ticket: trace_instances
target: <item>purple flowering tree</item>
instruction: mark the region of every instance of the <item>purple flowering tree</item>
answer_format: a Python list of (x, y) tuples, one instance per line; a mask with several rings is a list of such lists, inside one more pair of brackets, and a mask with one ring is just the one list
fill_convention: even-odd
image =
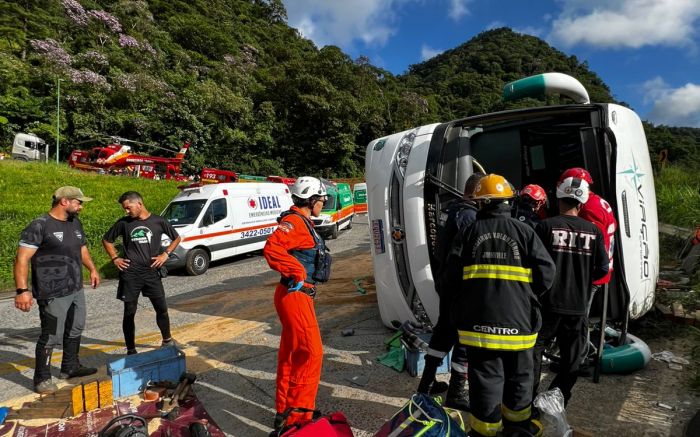
[(69, 69), (68, 74), (69, 78), (73, 83), (87, 85), (102, 89), (107, 91), (111, 90), (111, 85), (107, 81), (105, 77), (93, 71), (85, 69), (81, 70), (73, 69)]
[(85, 10), (79, 2), (75, 0), (62, 0), (61, 2), (66, 14), (70, 20), (79, 25), (84, 26), (88, 24), (88, 16)]
[(125, 47), (135, 48), (139, 48), (140, 46), (137, 40), (134, 38), (128, 35), (124, 34), (120, 34), (119, 37), (119, 43), (120, 47), (127, 48)]
[(41, 55), (50, 63), (60, 68), (66, 68), (70, 66), (72, 62), (72, 59), (69, 53), (64, 50), (57, 41), (50, 39), (38, 40), (33, 39), (29, 41), (34, 50)]
[(109, 66), (108, 58), (103, 54), (99, 52), (94, 50), (90, 50), (80, 55), (81, 60), (92, 66), (100, 68)]
[(122, 25), (116, 17), (109, 13), (105, 11), (101, 10), (92, 10), (88, 13), (90, 17), (103, 24), (110, 30), (115, 33), (121, 33), (122, 29)]

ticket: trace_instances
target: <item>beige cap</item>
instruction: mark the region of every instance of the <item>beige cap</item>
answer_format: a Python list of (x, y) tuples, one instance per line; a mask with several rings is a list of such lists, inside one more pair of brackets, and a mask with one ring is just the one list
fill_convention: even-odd
[(80, 200), (82, 202), (88, 202), (94, 199), (90, 197), (86, 197), (80, 189), (76, 187), (70, 186), (59, 187), (54, 193), (53, 196), (54, 199), (59, 199), (63, 198)]

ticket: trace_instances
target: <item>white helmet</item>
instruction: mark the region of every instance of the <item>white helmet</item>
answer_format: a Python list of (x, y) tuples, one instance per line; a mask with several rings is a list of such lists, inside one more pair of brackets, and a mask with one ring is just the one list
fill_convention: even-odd
[(586, 203), (589, 197), (589, 183), (583, 179), (575, 177), (567, 177), (558, 184), (556, 192), (557, 198), (570, 198), (578, 201), (582, 204)]
[(304, 176), (297, 179), (290, 189), (291, 194), (302, 199), (309, 199), (312, 195), (322, 196), (326, 196), (327, 194), (325, 186), (318, 178), (308, 176)]

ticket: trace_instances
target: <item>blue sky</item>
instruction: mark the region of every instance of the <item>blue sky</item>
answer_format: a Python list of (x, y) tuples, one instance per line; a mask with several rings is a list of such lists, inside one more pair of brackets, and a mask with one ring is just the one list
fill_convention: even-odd
[(661, 125), (700, 127), (700, 0), (383, 0), (282, 0), (288, 12), (288, 24), (319, 46), (336, 45), (353, 58), (363, 55), (370, 57), (371, 63), (397, 74), (405, 73), (409, 65), (421, 62), (443, 51), (460, 45), (482, 31), (498, 27), (507, 26), (518, 32), (542, 38), (558, 50), (588, 62), (589, 68), (598, 74), (610, 88), (615, 98), (627, 102), (643, 119)]

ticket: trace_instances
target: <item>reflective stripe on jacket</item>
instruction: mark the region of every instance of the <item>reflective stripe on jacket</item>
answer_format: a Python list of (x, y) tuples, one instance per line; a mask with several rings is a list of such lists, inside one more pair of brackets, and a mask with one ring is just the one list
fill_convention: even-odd
[(460, 343), (467, 346), (496, 350), (513, 351), (528, 349), (534, 346), (540, 324), (539, 302), (537, 297), (548, 290), (554, 280), (555, 266), (544, 246), (531, 227), (510, 217), (510, 206), (502, 203), (479, 212), (476, 222), (461, 234), (461, 238), (453, 247), (448, 258), (448, 272), (449, 284), (454, 287), (451, 318), (458, 330)]

